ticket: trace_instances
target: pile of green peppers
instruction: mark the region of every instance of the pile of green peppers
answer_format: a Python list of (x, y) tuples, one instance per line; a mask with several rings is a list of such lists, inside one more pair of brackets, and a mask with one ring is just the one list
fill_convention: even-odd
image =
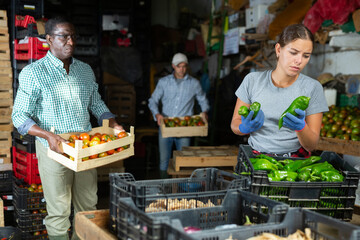
[(317, 182), (321, 181), (328, 182), (341, 182), (344, 180), (344, 176), (329, 163), (325, 161), (321, 163), (316, 163), (321, 160), (321, 156), (312, 156), (306, 159), (302, 160), (293, 160), (289, 159), (279, 160), (279, 161), (272, 157), (268, 156), (264, 154), (260, 154), (253, 158), (249, 158), (253, 166), (254, 170), (264, 170), (268, 172), (269, 181), (288, 181), (293, 182), (297, 181), (312, 182)]

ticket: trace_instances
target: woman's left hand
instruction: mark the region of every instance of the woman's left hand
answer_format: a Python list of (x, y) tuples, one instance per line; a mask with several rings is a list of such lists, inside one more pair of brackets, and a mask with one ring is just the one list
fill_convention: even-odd
[(295, 109), (295, 111), (297, 114), (297, 116), (295, 116), (290, 113), (286, 113), (285, 117), (283, 119), (283, 124), (284, 126), (296, 131), (300, 131), (304, 129), (306, 124), (305, 119), (305, 111), (304, 111), (300, 109)]

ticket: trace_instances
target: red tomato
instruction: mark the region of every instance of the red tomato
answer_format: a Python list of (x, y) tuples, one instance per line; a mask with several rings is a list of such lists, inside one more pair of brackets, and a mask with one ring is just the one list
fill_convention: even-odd
[(111, 155), (115, 153), (115, 149), (113, 149), (106, 152), (108, 153), (106, 154)]
[(122, 147), (120, 147), (115, 150), (118, 152), (120, 152), (124, 150), (124, 148)]
[(93, 159), (98, 158), (98, 154), (95, 154), (88, 157), (91, 159)]
[(111, 137), (109, 135), (105, 134), (104, 133), (101, 137), (101, 141), (105, 141), (105, 142)]
[(79, 137), (76, 135), (72, 135), (69, 137), (69, 141), (71, 142), (75, 142), (75, 140), (79, 140)]
[(108, 156), (109, 155), (105, 152), (103, 152), (99, 154), (99, 158), (100, 158)]
[(124, 130), (123, 132), (119, 132), (117, 136), (119, 137), (117, 138), (122, 138), (127, 136), (127, 134)]
[(90, 140), (90, 135), (87, 133), (81, 133), (79, 137), (80, 140)]

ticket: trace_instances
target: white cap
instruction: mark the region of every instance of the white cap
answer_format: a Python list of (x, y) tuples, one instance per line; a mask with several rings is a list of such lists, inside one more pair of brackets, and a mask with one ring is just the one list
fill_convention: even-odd
[(186, 56), (187, 55), (185, 55), (181, 53), (177, 53), (173, 56), (172, 63), (172, 64), (176, 65), (176, 66), (181, 63), (183, 62), (187, 64), (188, 64), (188, 60)]

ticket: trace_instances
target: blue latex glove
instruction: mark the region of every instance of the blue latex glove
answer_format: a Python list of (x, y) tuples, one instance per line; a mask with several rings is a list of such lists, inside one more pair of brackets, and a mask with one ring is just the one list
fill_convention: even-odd
[(283, 124), (284, 126), (296, 131), (300, 131), (303, 130), (306, 124), (305, 119), (305, 111), (304, 111), (300, 109), (295, 109), (295, 111), (297, 114), (297, 116), (295, 116), (290, 113), (286, 113), (285, 117), (283, 119)]
[(241, 115), (242, 122), (239, 126), (239, 129), (242, 133), (247, 134), (258, 130), (263, 126), (265, 117), (263, 111), (260, 109), (256, 117), (252, 120), (253, 114), (254, 116), (254, 111), (250, 111), (247, 117), (245, 118), (242, 116)]

